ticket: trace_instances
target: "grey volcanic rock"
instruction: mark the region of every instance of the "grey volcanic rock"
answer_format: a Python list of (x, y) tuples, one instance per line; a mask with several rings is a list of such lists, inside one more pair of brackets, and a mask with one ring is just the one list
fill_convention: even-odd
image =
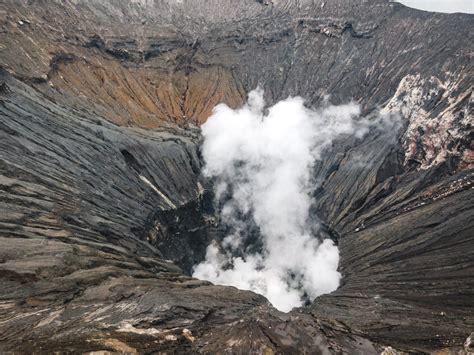
[[(0, 276), (0, 351), (39, 352), (70, 351), (249, 353), (380, 353), (387, 346), (406, 352), (461, 351), (474, 328), (474, 224), (472, 123), (473, 15), (430, 14), (385, 1), (229, 1), (22, 1), (0, 2)], [(207, 244), (221, 235), (212, 204), (212, 184), (200, 177), (199, 127), (219, 101), (237, 107), (257, 84), (264, 87), (268, 104), (291, 95), (302, 95), (310, 106), (319, 104), (328, 94), (334, 103), (356, 100), (368, 116), (380, 110), (400, 115), (399, 127), (388, 132), (375, 129), (363, 140), (341, 139), (315, 167), (314, 218), (321, 220), (339, 244), (343, 278), (340, 289), (286, 315), (273, 309), (264, 297), (230, 287), (217, 286), (189, 277), (192, 266), (203, 258)]]

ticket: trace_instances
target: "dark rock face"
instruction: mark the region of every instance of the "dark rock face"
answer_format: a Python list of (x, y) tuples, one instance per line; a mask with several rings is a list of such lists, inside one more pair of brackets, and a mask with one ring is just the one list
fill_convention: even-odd
[[(0, 351), (36, 352), (71, 351), (249, 353), (380, 353), (387, 345), (402, 351), (468, 350), (468, 337), (474, 328), (474, 236), (472, 116), (472, 15), (429, 14), (384, 1), (186, 1), (114, 1), (34, 2), (14, 0), (0, 3), (0, 290)], [(315, 167), (314, 215), (338, 236), (343, 280), (339, 290), (319, 298), (311, 305), (285, 314), (275, 311), (263, 296), (190, 278), (191, 266), (202, 259), (207, 245), (219, 231), (212, 204), (212, 186), (200, 177), (199, 132), (195, 125), (204, 122), (218, 101), (237, 107), (257, 84), (264, 88), (269, 104), (291, 95), (302, 95), (310, 105), (316, 105), (328, 94), (335, 103), (356, 99), (368, 115), (376, 109), (401, 115), (401, 129), (388, 132), (374, 130), (365, 140), (341, 139)]]

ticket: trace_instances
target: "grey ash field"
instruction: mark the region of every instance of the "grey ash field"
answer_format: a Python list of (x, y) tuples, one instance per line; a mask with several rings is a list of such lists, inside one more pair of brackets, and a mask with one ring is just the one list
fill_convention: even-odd
[[(474, 15), (427, 13), (382, 0), (294, 0), (184, 0), (180, 1), (110, 0), (39, 1), (1, 0), (0, 9), (0, 352), (35, 353), (106, 351), (120, 353), (197, 353), (328, 354), (463, 353), (474, 352), (474, 318), (473, 71)], [(202, 177), (201, 136), (199, 128), (220, 101), (236, 108), (245, 102), (247, 93), (261, 84), (269, 105), (297, 94), (316, 107), (328, 94), (336, 105), (352, 99), (360, 103), (364, 116), (381, 109), (401, 116), (402, 128), (396, 132), (373, 131), (364, 139), (341, 139), (314, 167), (314, 176), (323, 182), (315, 192), (311, 215), (321, 221), (339, 245), (341, 281), (339, 289), (287, 314), (278, 311), (261, 295), (191, 278), (192, 266), (203, 260), (208, 243), (222, 233), (212, 203), (213, 185)]]

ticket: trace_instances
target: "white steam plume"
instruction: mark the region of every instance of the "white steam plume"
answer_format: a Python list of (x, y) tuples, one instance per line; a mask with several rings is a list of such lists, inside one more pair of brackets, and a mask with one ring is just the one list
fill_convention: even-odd
[[(314, 163), (336, 138), (348, 133), (361, 137), (368, 132), (370, 124), (366, 119), (356, 119), (360, 114), (359, 106), (354, 103), (337, 106), (327, 105), (317, 111), (305, 108), (303, 98), (294, 97), (281, 101), (266, 111), (262, 91), (258, 89), (249, 93), (248, 103), (241, 108), (234, 110), (223, 104), (217, 106), (208, 120), (201, 128), (204, 140), (202, 153), (205, 161), (204, 175), (217, 179), (217, 198), (224, 202), (221, 212), (221, 220), (231, 231), (219, 246), (216, 242), (208, 246), (206, 260), (195, 267), (193, 276), (223, 285), (229, 285), (263, 294), (278, 309), (285, 312), (302, 305), (305, 298), (312, 300), (320, 295), (334, 290), (339, 286), (340, 275), (337, 270), (339, 258), (338, 248), (328, 239), (321, 241), (315, 234), (315, 222), (310, 222), (309, 213), (311, 202), (311, 169)], [(247, 250), (245, 243), (248, 233), (249, 220), (258, 227), (262, 246), (260, 252)]]

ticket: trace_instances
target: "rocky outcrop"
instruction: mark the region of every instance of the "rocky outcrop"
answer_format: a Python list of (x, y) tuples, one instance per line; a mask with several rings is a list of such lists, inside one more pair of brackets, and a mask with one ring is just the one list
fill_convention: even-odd
[[(436, 350), (462, 351), (473, 329), (474, 215), (472, 180), (472, 15), (429, 14), (384, 1), (228, 1), (29, 1), (3, 1), (0, 5), (0, 257), (0, 351), (37, 352), (71, 351), (161, 352), (356, 353), (386, 353), (392, 350), (424, 352)], [(315, 167), (314, 217), (322, 221), (338, 242), (341, 254), (342, 285), (336, 292), (318, 298), (313, 304), (286, 314), (274, 310), (264, 297), (230, 287), (217, 286), (189, 277), (192, 266), (203, 258), (206, 245), (221, 232), (212, 207), (212, 184), (200, 177), (199, 128), (219, 101), (237, 107), (257, 84), (264, 88), (269, 104), (291, 95), (302, 95), (310, 105), (316, 105), (328, 95), (334, 103), (357, 100), (367, 115), (379, 110), (400, 114), (400, 123), (388, 131), (373, 129), (365, 139), (341, 139)]]

